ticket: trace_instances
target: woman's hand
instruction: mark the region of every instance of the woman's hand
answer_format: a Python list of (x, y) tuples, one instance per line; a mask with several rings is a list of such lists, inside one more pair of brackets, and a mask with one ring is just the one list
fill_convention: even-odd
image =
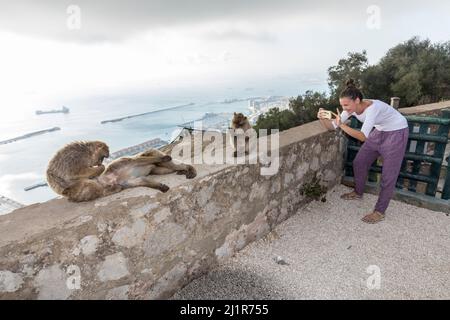
[(322, 113), (323, 110), (324, 112), (324, 109), (323, 108), (319, 108), (317, 115), (317, 118), (321, 120), (324, 120)]
[(341, 118), (341, 114), (339, 110), (339, 108), (336, 109), (337, 113), (338, 114), (334, 114), (333, 112), (333, 114), (335, 117), (335, 122), (338, 127), (340, 127), (341, 123), (342, 125)]
[(329, 111), (322, 108), (320, 108), (317, 114), (318, 119), (323, 120), (332, 120), (332, 115), (333, 113)]

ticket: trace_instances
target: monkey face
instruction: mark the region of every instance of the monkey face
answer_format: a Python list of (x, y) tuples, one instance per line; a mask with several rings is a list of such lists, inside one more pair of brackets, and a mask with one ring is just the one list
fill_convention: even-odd
[(246, 117), (241, 113), (236, 113), (235, 111), (234, 115), (233, 120), (232, 119), (234, 125), (237, 127), (243, 126), (246, 122), (247, 121), (247, 117)]
[(95, 164), (97, 165), (101, 165), (104, 159), (109, 157), (109, 147), (104, 143), (96, 140), (95, 145), (94, 158), (96, 162)]

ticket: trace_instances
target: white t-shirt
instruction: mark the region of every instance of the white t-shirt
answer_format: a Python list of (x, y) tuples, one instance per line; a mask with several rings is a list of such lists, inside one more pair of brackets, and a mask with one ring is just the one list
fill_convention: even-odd
[[(393, 107), (379, 100), (370, 100), (374, 102), (365, 109), (363, 113), (359, 115), (354, 112), (350, 114), (346, 111), (341, 112), (341, 122), (344, 123), (350, 116), (354, 116), (363, 123), (361, 130), (367, 138), (374, 127), (380, 131), (389, 131), (400, 130), (409, 126), (405, 117)], [(335, 128), (337, 128), (337, 126), (334, 119), (332, 123)]]

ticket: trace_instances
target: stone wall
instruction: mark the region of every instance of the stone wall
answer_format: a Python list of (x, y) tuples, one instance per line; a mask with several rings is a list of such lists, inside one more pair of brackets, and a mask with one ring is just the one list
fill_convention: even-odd
[(301, 208), (311, 200), (300, 193), (300, 187), (317, 175), (329, 188), (340, 182), (343, 170), (343, 155), (345, 140), (341, 134), (324, 130), (317, 121), (280, 133), (280, 168), (275, 176), (260, 175), (260, 165), (197, 165), (198, 175), (194, 180), (186, 180), (183, 176), (171, 175), (157, 177), (172, 188), (165, 194), (151, 189), (137, 188), (91, 202), (78, 204), (70, 203), (64, 199), (58, 199), (20, 209), (0, 218), (0, 297), (16, 299), (165, 299), (195, 278), (203, 274), (252, 242), (265, 236), (279, 223), (296, 213), (301, 214)]
[(421, 105), (413, 107), (403, 108), (398, 109), (399, 113), (400, 112), (404, 115), (415, 115), (434, 116), (438, 116), (441, 114), (441, 110), (443, 109), (450, 108), (450, 101), (444, 101), (425, 105)]

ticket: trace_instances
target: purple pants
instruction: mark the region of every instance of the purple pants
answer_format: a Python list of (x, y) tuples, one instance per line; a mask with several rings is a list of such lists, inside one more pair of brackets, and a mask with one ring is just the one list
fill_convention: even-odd
[(374, 210), (384, 214), (393, 195), (394, 191), (405, 153), (408, 140), (409, 130), (408, 128), (398, 130), (392, 131), (379, 131), (375, 129), (371, 132), (357, 154), (353, 162), (354, 177), (355, 183), (355, 191), (358, 195), (362, 195), (370, 167), (379, 156), (383, 157), (383, 162), (379, 197)]

